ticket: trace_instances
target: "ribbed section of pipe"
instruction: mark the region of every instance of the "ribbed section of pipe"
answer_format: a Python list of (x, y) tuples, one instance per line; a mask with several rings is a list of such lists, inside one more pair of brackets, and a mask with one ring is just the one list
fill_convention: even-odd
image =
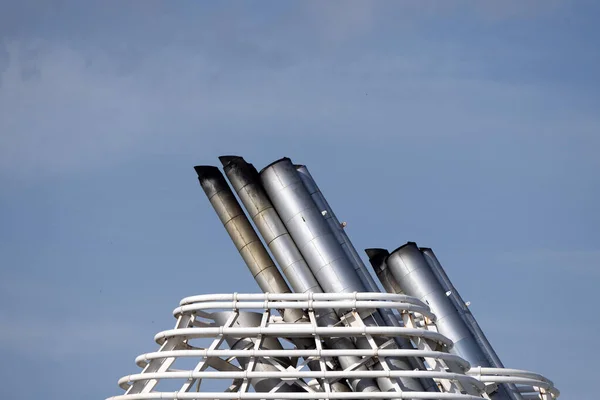
[[(429, 264), (415, 243), (409, 242), (390, 253), (386, 260), (387, 266), (403, 293), (418, 298), (428, 304), (437, 317), (436, 326), (439, 332), (449, 338), (455, 343), (451, 351), (467, 360), (474, 367), (492, 367), (485, 353), (480, 347), (474, 337), (448, 297), (445, 290), (436, 277)], [(502, 384), (493, 396), (493, 400), (508, 400), (513, 398)]]
[[(263, 292), (280, 293), (291, 293), (290, 289), (257, 235), (222, 174), (216, 166), (196, 166), (195, 169), (201, 186), (218, 216), (260, 288)], [(294, 322), (303, 318), (303, 313), (299, 310), (285, 310), (282, 315), (286, 321)]]
[[(321, 288), (273, 206), (260, 181), (259, 176), (255, 168), (241, 157), (235, 156), (224, 156), (219, 158), (224, 166), (224, 171), (239, 197), (283, 272), (295, 293), (323, 293)], [(334, 349), (342, 349), (355, 348), (354, 344), (349, 338), (328, 339), (324, 340), (327, 348)], [(370, 379), (355, 379), (350, 382), (355, 391), (377, 391), (374, 381)], [(333, 310), (319, 310), (317, 317), (324, 325), (335, 325), (340, 322)], [(360, 362), (360, 358), (351, 356), (338, 357), (339, 364), (344, 368), (348, 368)], [(347, 390), (338, 383), (332, 386), (333, 391), (343, 391)], [(358, 369), (366, 369), (364, 366)]]
[[(280, 217), (323, 290), (329, 293), (346, 293), (366, 291), (352, 263), (346, 254), (306, 188), (295, 167), (289, 158), (283, 158), (265, 167), (260, 174), (261, 180), (266, 192)], [(411, 391), (423, 391), (423, 387), (418, 380), (404, 377), (401, 381), (405, 389)], [(394, 384), (388, 379), (378, 379), (379, 388), (383, 391), (394, 391)], [(366, 340), (358, 338), (357, 343), (358, 348), (369, 346)], [(376, 325), (372, 317), (364, 317), (365, 323)], [(336, 310), (340, 317), (350, 310)], [(383, 368), (380, 363), (375, 363), (372, 368), (379, 369)]]
[[(335, 213), (306, 166), (302, 165), (295, 165), (298, 174), (304, 186), (310, 195), (318, 209), (334, 235), (338, 243), (348, 258), (365, 289), (372, 292), (379, 292), (379, 289), (372, 276), (369, 272), (345, 231)], [(424, 369), (424, 365), (422, 361), (414, 358), (406, 359), (393, 358), (389, 360), (393, 368), (400, 370)], [(401, 326), (389, 310), (380, 310), (372, 315), (377, 325)], [(413, 381), (406, 381), (409, 386), (413, 385), (414, 390), (438, 391), (435, 382), (431, 379), (427, 380), (421, 379), (421, 388)], [(394, 339), (399, 348), (415, 348), (408, 339), (399, 337)]]

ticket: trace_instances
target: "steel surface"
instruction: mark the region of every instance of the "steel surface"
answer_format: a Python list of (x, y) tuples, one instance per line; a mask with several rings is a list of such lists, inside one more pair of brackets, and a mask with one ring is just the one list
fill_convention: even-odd
[[(480, 346), (461, 316), (448, 297), (447, 292), (438, 280), (427, 260), (414, 242), (409, 242), (390, 253), (386, 260), (386, 264), (403, 293), (416, 297), (428, 304), (437, 317), (436, 324), (439, 332), (450, 338), (455, 343), (452, 351), (469, 361), (472, 367), (493, 367), (486, 353)], [(516, 396), (509, 393), (507, 389), (501, 386), (493, 396), (494, 400), (515, 400)]]
[[(201, 186), (222, 223), (260, 288), (264, 292), (287, 293), (291, 292), (289, 287), (260, 240), (219, 169), (213, 166), (196, 166), (195, 169)], [(296, 321), (302, 319), (304, 314), (297, 309), (284, 313), (284, 318), (291, 321)]]

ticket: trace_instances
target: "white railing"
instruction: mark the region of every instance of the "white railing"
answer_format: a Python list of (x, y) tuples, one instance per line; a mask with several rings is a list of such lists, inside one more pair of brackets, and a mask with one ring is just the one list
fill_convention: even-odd
[[(137, 356), (136, 363), (143, 371), (121, 378), (118, 383), (126, 393), (108, 400), (195, 399), (452, 399), (459, 400), (489, 398), (486, 391), (490, 383), (516, 383), (524, 398), (555, 399), (559, 394), (550, 381), (540, 375), (518, 370), (481, 368), (471, 368), (467, 361), (449, 352), (453, 343), (434, 329), (435, 317), (424, 302), (405, 295), (377, 293), (322, 294), (234, 294), (198, 295), (184, 298), (174, 312), (177, 322), (175, 328), (158, 333), (154, 339), (160, 346), (159, 350)], [(360, 379), (390, 380), (396, 391), (352, 391), (349, 382)], [(438, 391), (404, 391), (402, 379), (433, 380)], [(377, 311), (391, 313), (398, 321), (398, 326), (374, 326), (363, 321)], [(337, 338), (347, 338), (369, 344), (360, 348), (328, 349), (322, 342), (329, 343)], [(346, 310), (338, 325), (324, 327), (320, 317), (332, 310)], [(292, 323), (284, 321), (279, 310), (300, 309), (305, 313), (305, 319)], [(400, 370), (394, 367), (393, 359), (400, 357), (416, 360), (420, 367), (414, 370)], [(342, 369), (336, 359), (346, 356), (356, 357), (360, 361), (348, 368)], [(398, 348), (395, 341), (400, 337), (408, 339), (414, 348)]]

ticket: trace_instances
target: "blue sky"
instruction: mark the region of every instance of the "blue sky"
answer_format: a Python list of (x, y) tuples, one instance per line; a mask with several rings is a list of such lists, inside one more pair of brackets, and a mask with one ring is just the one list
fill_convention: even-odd
[(599, 355), (594, 343), (600, 335), (595, 292), (600, 281), (600, 151), (598, 7), (593, 1), (423, 2), (138, 2), (0, 1), (0, 354), (0, 397), (25, 399), (103, 398), (120, 393), (116, 379), (136, 371), (134, 356), (155, 349), (153, 334), (174, 325), (171, 312), (181, 298), (193, 294), (258, 290), (198, 185), (192, 165), (217, 163), (219, 154), (240, 154), (258, 167), (285, 155), (308, 166), (357, 247), (396, 247), (409, 240), (433, 248), (507, 367), (537, 370), (554, 380), (566, 399), (593, 399), (591, 361)]

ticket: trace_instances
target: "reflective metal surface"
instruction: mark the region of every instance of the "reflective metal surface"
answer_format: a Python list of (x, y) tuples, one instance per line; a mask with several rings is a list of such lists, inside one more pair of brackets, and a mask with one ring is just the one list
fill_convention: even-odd
[[(326, 293), (346, 293), (366, 290), (365, 286), (359, 277), (353, 263), (343, 249), (338, 239), (319, 208), (303, 182), (295, 167), (289, 158), (284, 158), (271, 164), (263, 169), (260, 174), (263, 185), (281, 218), (318, 281), (320, 285)], [(416, 379), (404, 378), (401, 381), (404, 390), (423, 391), (423, 385)], [(391, 368), (403, 370), (414, 368), (407, 360), (397, 359), (390, 363)], [(370, 326), (384, 324), (380, 316), (376, 313), (370, 316), (364, 316), (364, 323)], [(377, 381), (382, 391), (394, 390), (394, 384), (388, 379), (381, 379)], [(366, 348), (370, 344), (360, 337), (356, 342), (357, 348)], [(340, 309), (336, 311), (340, 317), (346, 314), (349, 310)], [(376, 362), (371, 368), (378, 370), (384, 367)], [(323, 201), (322, 193), (318, 192), (317, 197)]]
[[(437, 317), (436, 324), (439, 332), (452, 339), (454, 343), (453, 352), (467, 360), (474, 367), (489, 367), (493, 366), (452, 303), (443, 287), (436, 277), (429, 264), (417, 246), (415, 242), (409, 242), (390, 253), (386, 260), (387, 266), (403, 293), (420, 299), (428, 304)], [(493, 395), (495, 400), (507, 399), (511, 398), (503, 387)]]
[[(221, 156), (221, 160), (230, 181), (250, 216), (250, 221), (221, 172), (214, 166), (195, 166), (202, 188), (263, 293), (203, 294), (184, 298), (173, 312), (176, 327), (155, 334), (158, 350), (140, 355), (135, 360), (141, 372), (121, 377), (117, 383), (126, 392), (111, 400), (200, 399), (307, 399), (371, 399), (425, 399), (556, 400), (560, 394), (552, 381), (534, 372), (505, 368), (470, 311), (431, 249), (418, 247), (412, 241), (390, 253), (384, 249), (366, 249), (377, 280), (366, 267), (317, 184), (305, 166), (295, 165), (287, 158), (277, 160), (259, 172), (239, 156)], [(381, 285), (390, 293), (379, 293)]]
[[(321, 288), (280, 218), (263, 188), (255, 168), (240, 157), (232, 156), (220, 157), (226, 174), (264, 239), (296, 293), (323, 293)], [(333, 349), (342, 349), (355, 348), (354, 342), (347, 338), (328, 338), (324, 340), (326, 347)], [(340, 323), (339, 319), (335, 314), (333, 309), (317, 311), (317, 318), (321, 324), (332, 326)], [(356, 379), (351, 381), (354, 390), (371, 392), (378, 390), (374, 381), (369, 379)], [(338, 361), (343, 368), (347, 368), (360, 362), (359, 358), (351, 356), (339, 356)], [(343, 391), (337, 384), (333, 389)], [(366, 369), (363, 365), (360, 369)]]
[(374, 292), (379, 291), (378, 287), (346, 233), (344, 228), (313, 178), (308, 169), (305, 165), (296, 165), (296, 168), (303, 183), (316, 205), (323, 215), (331, 230), (353, 266), (362, 283), (366, 290)]
[(261, 179), (265, 190), (297, 246), (320, 285), (325, 292), (338, 293), (345, 293), (366, 290), (355, 271), (354, 267), (340, 246), (338, 241), (305, 187), (296, 169), (289, 158), (284, 158), (271, 164), (260, 172)]
[(388, 268), (387, 267), (386, 260), (389, 255), (389, 251), (385, 249), (377, 248), (364, 249), (369, 259), (369, 261), (375, 273), (386, 292), (401, 294), (403, 293), (400, 287)]
[(299, 293), (322, 293), (321, 288), (273, 206), (262, 186), (258, 173), (255, 168), (241, 157), (231, 156), (219, 157), (223, 164), (225, 173), (248, 213), (283, 272), (294, 292)]
[[(223, 176), (216, 166), (196, 166), (195, 169), (201, 186), (218, 216), (260, 288), (263, 292), (280, 293), (290, 293), (290, 289), (257, 235)], [(303, 317), (303, 313), (295, 310), (283, 313), (286, 320), (295, 321), (299, 320)]]
[[(306, 166), (302, 165), (295, 165), (297, 171), (299, 176), (321, 214), (329, 226), (336, 239), (350, 261), (355, 271), (366, 290), (373, 292), (379, 292), (377, 285), (356, 250), (346, 233), (344, 228), (340, 222)], [(390, 310), (378, 310), (372, 316), (364, 318), (366, 323), (381, 325), (395, 325), (399, 323), (392, 314), (388, 312)], [(421, 367), (417, 359), (390, 359), (389, 362), (392, 368), (399, 370), (409, 370)], [(420, 384), (414, 380), (405, 380), (403, 383), (407, 389), (415, 391), (426, 390), (432, 390), (436, 387), (432, 379)], [(396, 344), (401, 348), (414, 348), (408, 339), (401, 338), (395, 338)], [(357, 345), (368, 345), (359, 341)], [(387, 385), (383, 381), (380, 385)]]
[(420, 248), (420, 250), (429, 264), (436, 277), (447, 293), (449, 292), (448, 298), (452, 301), (456, 309), (463, 319), (479, 344), (486, 354), (488, 360), (495, 368), (504, 368), (502, 363), (466, 304), (455, 287), (451, 282), (445, 271), (431, 248)]
[[(420, 248), (420, 250), (429, 264), (437, 279), (440, 283), (459, 314), (475, 339), (479, 347), (484, 353), (490, 364), (495, 368), (505, 368), (497, 354), (465, 302), (460, 295), (458, 291), (454, 286), (431, 248)], [(519, 389), (513, 384), (506, 384), (508, 388), (505, 393), (515, 400), (521, 400), (517, 394)]]

